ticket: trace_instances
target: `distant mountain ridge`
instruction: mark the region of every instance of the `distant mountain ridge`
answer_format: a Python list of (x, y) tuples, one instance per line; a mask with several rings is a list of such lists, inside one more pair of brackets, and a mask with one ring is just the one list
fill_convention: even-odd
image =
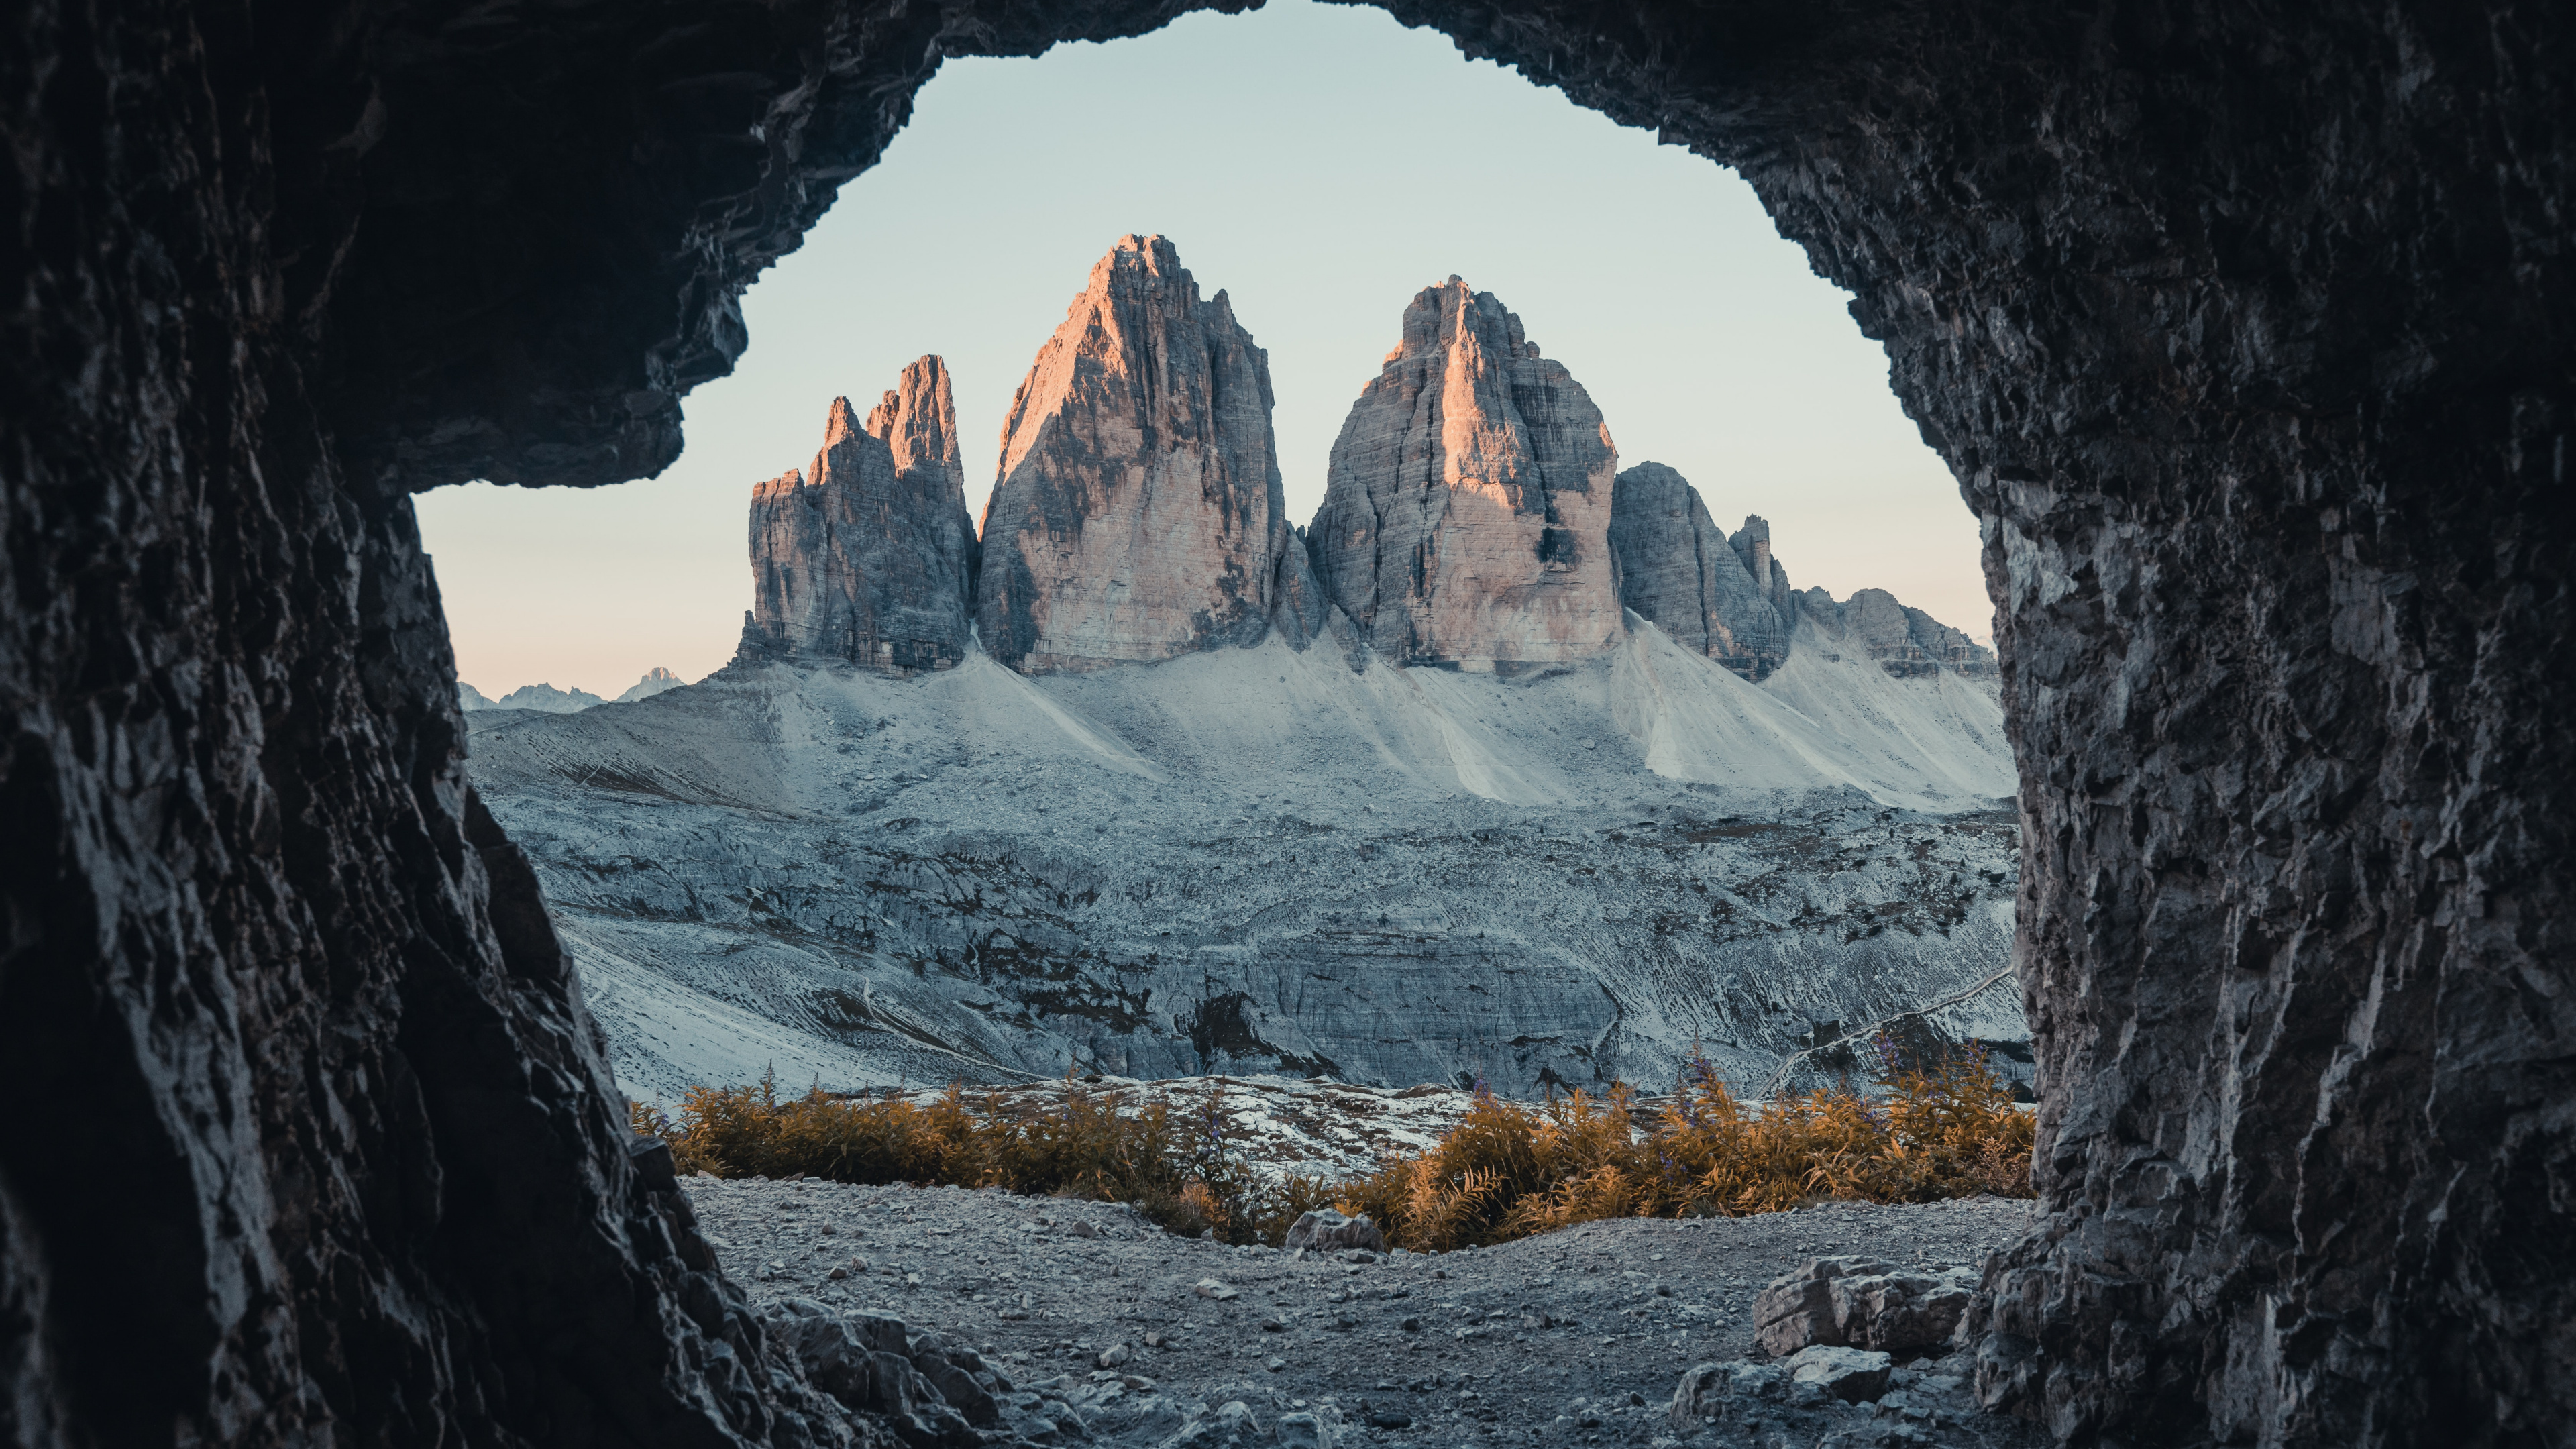
[[(1822, 590), (1796, 591), (1759, 515), (1725, 534), (1690, 480), (1659, 462), (1621, 469), (1608, 424), (1579, 382), (1528, 339), (1518, 315), (1455, 276), (1418, 294), (1402, 312), (1398, 345), (1355, 401), (1331, 454), (1324, 502), (1303, 529), (1284, 518), (1266, 358), (1221, 291), (1207, 301), (1165, 237), (1126, 236), (1103, 257), (1015, 395), (980, 536), (960, 528), (964, 514), (947, 372), (936, 355), (915, 361), (863, 430), (846, 399), (834, 400), (814, 466), (756, 485), (750, 537), (755, 596), (736, 661), (835, 661), (902, 675), (956, 667), (972, 624), (986, 654), (1024, 675), (1086, 670), (1258, 643), (1275, 633), (1298, 651), (1329, 630), (1364, 648), (1357, 660), (1515, 675), (1609, 655), (1628, 637), (1631, 613), (1683, 646), (1757, 682), (1783, 666), (1810, 616), (1834, 639), (1850, 633), (1890, 672), (1991, 674), (1994, 656), (1964, 633), (1869, 589), (1840, 604)], [(885, 437), (906, 428), (938, 461), (899, 468)]]
[[(460, 681), (458, 687), (460, 708), (468, 712), (505, 709), (521, 709), (553, 714), (574, 713), (613, 701), (577, 688), (559, 689), (549, 683), (522, 686), (494, 701), (470, 684)], [(612, 702), (629, 704), (684, 685), (685, 681), (669, 669), (656, 666)]]
[(1686, 477), (1652, 461), (1623, 469), (1601, 412), (1496, 299), (1454, 278), (1416, 294), (1334, 447), (1325, 503), (1304, 530), (1284, 519), (1265, 359), (1222, 291), (1205, 300), (1166, 239), (1126, 237), (1100, 262), (1017, 392), (980, 538), (965, 525), (946, 366), (923, 356), (867, 419), (836, 398), (814, 464), (755, 486), (749, 534), (755, 589), (735, 661), (703, 682), (609, 711), (474, 714), (468, 767), (491, 810), (532, 859), (628, 1090), (647, 1097), (762, 1076), (834, 1088), (1055, 1076), (1074, 1066), (1144, 1077), (1254, 1071), (1378, 1083), (1478, 1082), (1521, 1095), (1619, 1080), (1668, 1084), (1687, 1060), (1707, 1060), (1741, 1092), (1864, 1069), (1851, 1043), (1883, 1028), (1918, 1049), (1975, 1039), (2016, 1072), (2029, 1036), (2007, 973), (2017, 855), (2014, 784), (1991, 653), (1883, 591), (1796, 590), (1759, 515), (1726, 533)]

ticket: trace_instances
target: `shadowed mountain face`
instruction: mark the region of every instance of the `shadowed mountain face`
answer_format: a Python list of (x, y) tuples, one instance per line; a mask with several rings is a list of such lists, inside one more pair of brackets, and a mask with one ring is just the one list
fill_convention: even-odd
[(847, 399), (835, 399), (828, 414), (824, 445), (809, 467), (756, 486), (750, 513), (755, 603), (745, 627), (744, 656), (830, 659), (899, 671), (952, 667), (964, 656), (977, 545), (964, 501), (949, 377), (939, 358), (928, 355), (909, 365), (862, 426)]
[(1622, 636), (1614, 562), (1606, 540), (1617, 454), (1599, 411), (1563, 366), (1543, 357), (1500, 301), (1453, 278), (1416, 296), (1403, 314), (1401, 341), (1355, 404), (1330, 455), (1326, 498), (1310, 531), (1316, 571), (1326, 593), (1380, 653), (1397, 661), (1507, 671), (1592, 657), (1613, 648)]
[(978, 618), (985, 649), (1014, 668), (1041, 673), (1165, 659), (1207, 648), (1258, 643), (1268, 631), (1281, 558), (1297, 540), (1287, 520), (1271, 427), (1272, 396), (1265, 355), (1236, 320), (1225, 292), (1204, 301), (1169, 240), (1130, 235), (1102, 259), (1018, 390), (1006, 419), (998, 476), (985, 516)]
[[(0, 351), (0, 537), (9, 584), (0, 616), (0, 1088), (0, 1438), (14, 1444), (820, 1444), (853, 1432), (781, 1362), (653, 1158), (632, 1160), (617, 1095), (528, 864), (467, 785), (452, 660), (406, 495), (457, 481), (593, 486), (659, 470), (679, 449), (680, 399), (746, 346), (738, 296), (884, 148), (941, 60), (1140, 32), (1183, 8), (1163, 3), (510, 6), (138, 2), (27, 11), (1, 54), (13, 345)], [(1612, 11), (1388, 0), (1391, 13), (1740, 173), (1891, 356), (1891, 382), (1981, 518), (2024, 827), (2015, 949), (2040, 1061), (2042, 1224), (1993, 1268), (1971, 1321), (1983, 1393), (2077, 1443), (2353, 1446), (2545, 1444), (2576, 1420), (2569, 1040), (2576, 1040), (2576, 597), (2570, 594), (2576, 175), (2576, 8), (2518, 0), (2388, 4), (1648, 3)]]
[(1797, 610), (1781, 606), (1791, 597), (1784, 568), (1771, 553), (1768, 524), (1752, 516), (1738, 535), (1745, 545), (1741, 553), (1715, 524), (1699, 494), (1680, 473), (1664, 465), (1648, 461), (1618, 474), (1608, 540), (1621, 569), (1621, 602), (1683, 644), (1758, 682), (1781, 665), (1791, 644)]

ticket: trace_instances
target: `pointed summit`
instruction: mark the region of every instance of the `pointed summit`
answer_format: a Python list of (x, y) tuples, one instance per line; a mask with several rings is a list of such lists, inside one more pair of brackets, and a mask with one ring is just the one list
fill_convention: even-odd
[(756, 604), (745, 627), (744, 655), (838, 660), (903, 671), (948, 667), (964, 656), (975, 539), (964, 505), (962, 468), (957, 461), (953, 404), (944, 364), (933, 355), (910, 364), (863, 427), (847, 398), (835, 398), (827, 416), (824, 444), (809, 467), (755, 486), (750, 542)]
[(1097, 266), (1021, 385), (1006, 419), (997, 480), (985, 514), (978, 616), (983, 647), (1000, 661), (1024, 671), (1082, 670), (1118, 662), (1151, 662), (1226, 644), (1257, 644), (1266, 633), (1281, 560), (1292, 542), (1271, 428), (1272, 395), (1265, 354), (1235, 318), (1225, 293), (1206, 301), (1164, 237), (1122, 237)]
[(1623, 638), (1614, 562), (1606, 540), (1617, 454), (1599, 411), (1563, 366), (1541, 356), (1516, 317), (1494, 298), (1455, 278), (1417, 294), (1403, 315), (1401, 341), (1354, 405), (1330, 456), (1326, 497), (1308, 536), (1323, 591), (1380, 651), (1399, 662), (1508, 670), (1596, 656)]

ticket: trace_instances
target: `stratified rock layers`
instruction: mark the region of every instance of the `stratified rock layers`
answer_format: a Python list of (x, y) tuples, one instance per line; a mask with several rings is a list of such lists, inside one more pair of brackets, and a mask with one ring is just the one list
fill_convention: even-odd
[(756, 597), (744, 649), (910, 670), (949, 667), (964, 657), (977, 542), (965, 507), (949, 375), (939, 357), (928, 355), (911, 363), (861, 427), (847, 398), (833, 401), (823, 446), (808, 469), (755, 485), (751, 512), (750, 546)]
[(1329, 600), (1343, 609), (1379, 652), (1405, 663), (1457, 663), (1472, 668), (1556, 663), (1599, 655), (1623, 637), (1615, 567), (1607, 539), (1617, 454), (1599, 411), (1563, 366), (1543, 357), (1502, 303), (1455, 278), (1417, 294), (1404, 314), (1402, 340), (1355, 404), (1330, 455), (1326, 498), (1310, 532), (1314, 565)]
[(1785, 571), (1770, 554), (1767, 522), (1751, 516), (1737, 536), (1747, 545), (1742, 556), (1715, 524), (1699, 493), (1677, 470), (1647, 461), (1617, 474), (1608, 542), (1620, 568), (1620, 602), (1682, 644), (1758, 681), (1785, 660), (1795, 618)]
[(1018, 390), (1006, 420), (997, 482), (986, 511), (977, 615), (986, 652), (1023, 672), (1082, 670), (1120, 662), (1153, 662), (1224, 644), (1257, 644), (1268, 630), (1282, 552), (1292, 543), (1271, 427), (1272, 394), (1265, 354), (1235, 318), (1224, 291), (1203, 302), (1170, 241), (1129, 235), (1102, 259)]

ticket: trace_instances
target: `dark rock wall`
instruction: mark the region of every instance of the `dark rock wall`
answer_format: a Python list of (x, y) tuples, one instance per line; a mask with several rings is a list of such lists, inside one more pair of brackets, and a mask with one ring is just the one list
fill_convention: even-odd
[[(944, 27), (1005, 50), (1044, 43), (959, 7), (875, 25), (795, 7), (635, 5), (508, 8), (35, 2), (0, 21), (0, 283), (9, 299), (0, 369), (0, 1084), (0, 1445), (838, 1444), (852, 1432), (767, 1349), (658, 1158), (630, 1161), (623, 1112), (527, 867), (465, 785), (453, 663), (407, 494), (453, 480), (605, 483), (658, 468), (678, 447), (676, 394), (740, 350), (733, 295), (886, 140)], [(1111, 21), (1073, 7), (1047, 24), (1106, 35)]]
[[(452, 668), (405, 494), (455, 480), (595, 484), (653, 472), (678, 448), (678, 398), (744, 346), (736, 296), (884, 146), (941, 53), (1014, 53), (1151, 27), (1178, 5), (581, 4), (519, 7), (36, 1), (12, 13), (0, 62), (9, 347), (1, 349), (0, 914), (0, 1443), (792, 1443), (832, 1431), (723, 1288), (675, 1196), (627, 1159), (616, 1104), (524, 864), (463, 786)], [(2008, 706), (2025, 765), (2022, 970), (2042, 1054), (2046, 1227), (1988, 1277), (1985, 1390), (2078, 1442), (2537, 1445), (2576, 1423), (2571, 796), (2567, 463), (2576, 287), (2567, 255), (2576, 11), (2560, 3), (1739, 3), (1608, 8), (1393, 0), (1395, 13), (1741, 171), (1889, 349), (1897, 390), (1984, 520)]]
[(1782, 616), (1713, 519), (1698, 492), (1680, 473), (1660, 463), (1644, 462), (1617, 474), (1608, 542), (1619, 563), (1621, 604), (1659, 626), (1680, 645), (1721, 660), (1756, 680), (1765, 676), (1787, 657), (1794, 615)]
[(2576, 865), (2568, 463), (2576, 289), (2568, 252), (2576, 9), (2502, 0), (2423, 6), (2232, 3), (1832, 5), (1588, 12), (1399, 0), (1392, 9), (1740, 170), (1891, 354), (1895, 387), (1982, 517), (2008, 710), (2024, 769), (2020, 967), (2041, 1056), (2045, 1226), (1988, 1279), (1985, 1389), (2076, 1441), (2367, 1444), (2564, 1442), (2576, 1407), (2576, 1080), (2571, 881)]

